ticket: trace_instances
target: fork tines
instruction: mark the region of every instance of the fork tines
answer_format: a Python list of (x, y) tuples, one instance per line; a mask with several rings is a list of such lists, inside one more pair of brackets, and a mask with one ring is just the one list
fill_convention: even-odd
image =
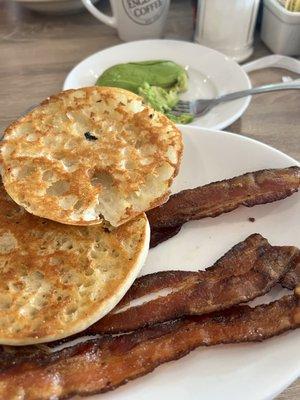
[(173, 109), (172, 112), (189, 113), (190, 111), (190, 103), (189, 101), (185, 101), (179, 100), (178, 102)]

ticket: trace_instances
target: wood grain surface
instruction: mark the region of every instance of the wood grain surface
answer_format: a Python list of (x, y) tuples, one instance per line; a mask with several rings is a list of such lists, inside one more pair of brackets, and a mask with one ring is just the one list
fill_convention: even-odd
[[(13, 120), (33, 105), (37, 104), (47, 96), (59, 91), (68, 72), (81, 60), (92, 53), (120, 43), (119, 39), (115, 30), (99, 22), (87, 12), (65, 16), (49, 16), (40, 14), (27, 10), (11, 0), (0, 0), (0, 133)], [(263, 94), (253, 98), (250, 105), (242, 117), (226, 129), (256, 139), (275, 147), (300, 161), (300, 91)], [(193, 32), (192, 11), (188, 0), (172, 0), (170, 12), (168, 18), (165, 37), (183, 40), (192, 40)], [(255, 72), (250, 75), (253, 85), (281, 81), (283, 75), (294, 76), (294, 74), (278, 69), (269, 69)], [(300, 379), (278, 396), (276, 400), (300, 400)], [(254, 53), (251, 60), (271, 53), (262, 43), (257, 34)], [(108, 1), (101, 1), (101, 8), (109, 12)]]

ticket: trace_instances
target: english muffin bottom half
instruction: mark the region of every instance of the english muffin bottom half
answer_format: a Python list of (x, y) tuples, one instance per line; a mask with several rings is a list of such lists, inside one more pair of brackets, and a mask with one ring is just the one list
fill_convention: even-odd
[(101, 225), (81, 227), (66, 225), (33, 216), (13, 202), (1, 185), (0, 193), (0, 344), (15, 345), (26, 345), (51, 341), (69, 336), (85, 329), (110, 311), (119, 301), (131, 285), (139, 272), (145, 260), (149, 244), (149, 226), (145, 214), (141, 214), (123, 225), (110, 231)]
[(98, 224), (105, 220), (113, 226), (118, 226), (145, 211), (161, 204), (167, 200), (172, 182), (178, 171), (183, 149), (181, 133), (168, 118), (144, 104), (142, 98), (126, 90), (106, 87), (88, 87), (75, 90), (69, 90), (50, 97), (29, 113), (10, 125), (5, 131), (4, 139), (1, 145), (1, 164), (3, 183), (7, 192), (16, 202), (32, 214), (66, 224), (77, 225), (85, 225)]

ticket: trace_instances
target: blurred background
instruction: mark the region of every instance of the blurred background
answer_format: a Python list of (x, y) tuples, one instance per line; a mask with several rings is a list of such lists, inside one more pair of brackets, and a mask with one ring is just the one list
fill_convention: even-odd
[[(67, 75), (74, 66), (89, 55), (102, 49), (122, 43), (117, 30), (94, 17), (79, 0), (0, 0), (0, 86), (1, 90), (0, 105), (1, 112), (0, 129), (4, 128), (11, 121), (31, 106), (37, 103), (47, 96), (60, 90)], [(286, 37), (293, 46), (291, 56), (298, 57), (300, 53), (300, 12), (289, 11), (277, 0), (227, 0), (171, 0), (161, 31), (154, 34), (158, 37), (197, 42), (217, 49), (237, 58), (241, 55), (242, 62), (260, 58), (273, 53), (272, 43), (268, 43), (268, 37), (277, 37), (277, 41), (284, 53)], [(235, 132), (251, 132), (251, 136), (282, 148), (282, 138), (272, 136), (275, 130), (286, 121), (295, 121), (288, 126), (292, 138), (283, 146), (290, 155), (297, 156), (298, 141), (297, 132), (300, 121), (299, 104), (299, 93), (281, 92), (268, 97), (258, 96), (253, 99), (246, 113), (228, 129)], [(281, 81), (286, 72), (273, 68), (252, 73), (250, 77), (254, 85)], [(113, 14), (109, 0), (101, 0), (96, 3), (97, 8), (108, 15)], [(265, 26), (266, 36), (262, 42), (263, 13), (267, 11), (273, 18), (269, 18)], [(287, 74), (292, 78), (300, 76), (291, 72)], [(143, 5), (146, 0), (134, 0)], [(121, 0), (117, 0), (115, 4), (121, 4)], [(155, 0), (163, 3), (168, 0)], [(7, 99), (13, 99), (13, 105)]]

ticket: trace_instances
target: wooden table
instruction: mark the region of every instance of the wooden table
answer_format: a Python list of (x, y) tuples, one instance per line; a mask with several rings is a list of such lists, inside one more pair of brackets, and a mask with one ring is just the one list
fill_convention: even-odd
[[(32, 105), (37, 104), (47, 96), (60, 90), (67, 73), (81, 60), (92, 53), (120, 42), (115, 30), (100, 23), (87, 12), (83, 12), (77, 15), (56, 17), (43, 15), (28, 11), (10, 0), (0, 0), (0, 132), (13, 120)], [(277, 148), (299, 160), (300, 156), (300, 114), (299, 110), (300, 100), (300, 92), (278, 92), (255, 97), (242, 117), (228, 128), (227, 130), (260, 140)], [(168, 20), (165, 37), (175, 39), (192, 40), (193, 29), (190, 3), (186, 0), (173, 0)], [(251, 73), (251, 80), (254, 85), (280, 81), (283, 74), (295, 75), (284, 71), (274, 69)], [(280, 400), (295, 400), (300, 398), (300, 378), (295, 383), (276, 399)], [(257, 38), (252, 59), (269, 54), (267, 48)], [(107, 8), (106, 1), (103, 7)]]

